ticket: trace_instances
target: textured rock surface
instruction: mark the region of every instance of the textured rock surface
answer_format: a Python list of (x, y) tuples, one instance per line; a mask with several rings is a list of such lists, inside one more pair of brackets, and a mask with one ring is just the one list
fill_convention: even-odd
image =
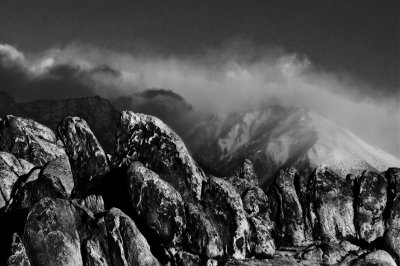
[(110, 169), (107, 156), (86, 122), (82, 119), (77, 117), (67, 117), (57, 127), (58, 136), (64, 144), (70, 162), (75, 184), (74, 191), (77, 195), (84, 194), (88, 190), (88, 186), (92, 186), (101, 181), (102, 177), (109, 172)]
[(105, 211), (104, 202), (102, 196), (96, 195), (89, 195), (84, 199), (79, 202), (80, 204), (88, 209), (95, 214), (98, 213), (103, 212)]
[(392, 257), (391, 258), (390, 254), (383, 250), (377, 250), (375, 251), (370, 253), (365, 256), (364, 258), (355, 260), (352, 264), (352, 265), (357, 266), (371, 266), (375, 265), (384, 266), (396, 266), (396, 264)]
[(223, 248), (222, 242), (216, 228), (206, 217), (204, 212), (194, 205), (189, 203), (186, 208), (187, 230), (185, 238), (185, 244), (190, 252), (205, 256), (211, 258), (219, 257), (223, 255)]
[(387, 201), (387, 181), (383, 176), (377, 173), (365, 170), (361, 177), (357, 180), (356, 193), (356, 225), (358, 237), (368, 242), (372, 242), (377, 238), (383, 236), (385, 229), (383, 218), (383, 214)]
[(113, 265), (136, 266), (154, 266), (159, 265), (158, 261), (152, 254), (149, 246), (146, 240), (140, 232), (134, 222), (126, 215), (118, 209), (114, 208), (106, 213), (105, 220), (108, 233), (110, 252), (113, 263)]
[(202, 265), (202, 262), (199, 256), (186, 252), (182, 251), (176, 255), (177, 266), (195, 266)]
[(128, 188), (133, 209), (135, 213), (138, 217), (142, 224), (144, 224), (151, 235), (157, 236), (166, 247), (174, 247), (181, 244), (186, 225), (185, 220), (185, 211), (183, 199), (173, 186), (163, 180), (155, 173), (148, 169), (138, 162), (133, 162), (128, 169)]
[(41, 172), (38, 178), (32, 181), (25, 184), (17, 191), (11, 206), (12, 211), (30, 208), (42, 199), (47, 198), (54, 198), (67, 199), (69, 196), (65, 190), (60, 180), (54, 175), (45, 175)]
[(7, 266), (29, 266), (31, 265), (27, 256), (25, 248), (20, 238), (17, 233), (14, 233), (12, 240), (11, 248), (10, 252), (10, 256), (7, 261)]
[(385, 235), (385, 243), (393, 253), (397, 264), (400, 264), (400, 168), (390, 168), (386, 171), (385, 176), (388, 181), (389, 186), (388, 189), (388, 202), (387, 206), (389, 206), (388, 210), (389, 212), (387, 222), (388, 229)]
[(32, 168), (34, 168), (34, 165), (23, 159), (18, 159), (12, 154), (5, 152), (0, 152), (0, 158), (1, 166), (5, 166), (6, 165), (19, 176), (25, 175), (29, 173)]
[(355, 237), (354, 219), (353, 196), (353, 192), (351, 186), (328, 168), (322, 167), (316, 169), (310, 178), (308, 185), (307, 200), (309, 203), (307, 213), (313, 233), (314, 240), (320, 240), (328, 242), (337, 242), (343, 239)]
[(38, 203), (31, 209), (26, 221), (24, 235), (24, 241), (29, 259), (33, 265), (67, 265), (76, 266), (83, 265), (80, 247), (81, 249), (78, 232), (75, 226), (76, 222), (73, 208), (67, 200), (45, 198)]
[(139, 161), (147, 167), (158, 174), (163, 179), (173, 185), (182, 195), (186, 199), (200, 199), (203, 183), (206, 179), (205, 175), (192, 158), (186, 148), (180, 137), (169, 128), (160, 120), (152, 116), (123, 111), (121, 115), (119, 123), (117, 126), (117, 139), (116, 160), (118, 164), (122, 163), (128, 165), (130, 162)]
[(0, 127), (0, 150), (11, 153), (17, 157), (27, 160), (35, 165), (42, 166), (46, 163), (59, 157), (65, 156), (65, 152), (61, 145), (57, 141), (54, 132), (48, 128), (32, 120), (8, 115), (1, 120)]
[(72, 190), (74, 186), (74, 182), (71, 167), (67, 156), (64, 157), (60, 157), (54, 160), (49, 162), (44, 168), (42, 174), (45, 176), (52, 177), (56, 177), (60, 180), (64, 187), (66, 192), (70, 195)]
[(310, 243), (311, 238), (310, 231), (306, 229), (305, 216), (299, 197), (300, 191), (296, 190), (295, 183), (299, 183), (301, 178), (296, 170), (292, 168), (288, 168), (288, 169), (280, 171), (270, 189), (269, 201), (270, 201), (272, 216), (276, 224), (280, 224), (276, 229), (276, 244), (282, 246), (304, 246)]
[(271, 214), (270, 213), (268, 198), (261, 188), (254, 186), (249, 188), (245, 192), (242, 197), (243, 207), (246, 213), (247, 218), (250, 226), (250, 233), (248, 241), (248, 245), (249, 255), (259, 257), (270, 257), (274, 254), (275, 250), (275, 242), (273, 238), (272, 233), (274, 229), (274, 223), (270, 219)]
[(347, 241), (342, 241), (339, 243), (324, 243), (317, 245), (312, 245), (303, 250), (296, 254), (296, 258), (303, 260), (313, 261), (317, 264), (328, 265), (348, 265), (350, 261), (357, 257), (358, 253), (362, 254), (360, 247), (354, 245)]
[(18, 179), (17, 171), (18, 165), (18, 161), (13, 155), (6, 153), (2, 152), (0, 155), (0, 208), (3, 207), (10, 201), (12, 192), (14, 188), (14, 186)]
[(237, 259), (242, 259), (246, 257), (249, 231), (249, 226), (240, 196), (229, 182), (219, 178), (214, 177), (210, 178), (209, 182), (204, 190), (203, 199), (205, 203), (206, 213), (210, 220), (215, 225), (220, 236), (223, 244), (226, 248), (226, 253)]
[(258, 178), (255, 172), (254, 167), (254, 166), (251, 160), (247, 159), (246, 158), (242, 165), (239, 169), (237, 174), (239, 178), (244, 179), (254, 186), (258, 186)]

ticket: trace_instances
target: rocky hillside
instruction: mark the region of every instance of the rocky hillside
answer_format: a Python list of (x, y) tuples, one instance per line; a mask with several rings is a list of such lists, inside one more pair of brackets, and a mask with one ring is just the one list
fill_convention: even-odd
[(206, 175), (189, 153), (180, 137), (156, 117), (126, 111), (121, 113), (115, 128), (116, 141), (112, 155), (107, 155), (85, 120), (78, 117), (65, 117), (54, 131), (32, 120), (9, 115), (0, 119), (0, 265), (320, 265), (395, 265), (400, 262), (400, 168), (389, 168), (384, 172), (366, 171), (356, 175), (341, 176), (327, 167), (318, 167), (309, 175), (304, 175), (291, 168), (280, 171), (274, 180), (270, 190), (264, 192), (258, 185), (258, 177), (251, 160), (244, 160), (232, 175), (222, 178)]

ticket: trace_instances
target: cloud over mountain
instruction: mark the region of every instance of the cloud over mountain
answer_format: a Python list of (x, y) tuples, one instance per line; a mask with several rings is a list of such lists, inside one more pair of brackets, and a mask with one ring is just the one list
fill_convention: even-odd
[[(0, 45), (0, 89), (4, 90), (22, 101), (37, 99), (55, 99), (86, 96), (97, 94), (107, 98), (125, 108), (136, 104), (155, 100), (138, 94), (149, 88), (160, 88), (172, 91), (184, 97), (195, 110), (203, 113), (232, 112), (255, 109), (264, 105), (278, 105), (286, 107), (298, 107), (310, 109), (332, 120), (360, 136), (372, 144), (380, 147), (396, 155), (400, 155), (399, 136), (399, 94), (385, 95), (366, 93), (375, 91), (370, 86), (343, 74), (326, 72), (316, 66), (305, 56), (289, 53), (281, 49), (259, 48), (247, 43), (240, 43), (190, 56), (180, 56), (151, 53), (142, 55), (122, 53), (81, 44), (72, 44), (63, 48), (51, 49), (39, 54), (25, 54), (10, 45)], [(181, 101), (169, 101), (168, 105), (172, 106)], [(177, 117), (175, 112), (171, 120)]]

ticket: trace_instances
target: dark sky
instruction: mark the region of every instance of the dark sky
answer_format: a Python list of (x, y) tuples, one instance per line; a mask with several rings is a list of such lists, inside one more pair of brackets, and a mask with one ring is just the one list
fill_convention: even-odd
[(351, 75), (375, 88), (371, 95), (390, 94), (396, 93), (399, 87), (399, 57), (400, 13), (398, 1), (372, 1), (368, 0), (346, 1), (201, 1), (103, 1), (97, 0), (71, 1), (40, 0), (30, 1), (2, 0), (0, 8), (0, 42), (11, 44), (23, 51), (35, 52), (56, 46), (60, 47), (74, 41), (86, 43), (119, 51), (137, 52), (138, 47), (146, 47), (151, 53), (174, 54), (196, 54), (210, 48), (219, 48), (232, 39), (248, 40), (258, 46), (279, 46), (289, 51), (307, 55), (314, 64), (327, 70)]

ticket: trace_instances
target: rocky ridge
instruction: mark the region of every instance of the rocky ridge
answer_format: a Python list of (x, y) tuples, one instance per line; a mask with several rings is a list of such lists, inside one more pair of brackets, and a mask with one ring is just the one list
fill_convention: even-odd
[(302, 175), (293, 168), (281, 169), (268, 192), (260, 188), (255, 168), (251, 160), (244, 160), (239, 168), (231, 175), (224, 177), (207, 176), (191, 156), (181, 138), (158, 118), (126, 111), (121, 113), (116, 129), (116, 147), (112, 156), (108, 156), (85, 120), (77, 117), (67, 117), (58, 124), (56, 132), (32, 120), (14, 116), (5, 116), (0, 122), (0, 233), (0, 265), (319, 265), (395, 265), (400, 262), (399, 232), (400, 228), (400, 168), (392, 168), (380, 173), (368, 170), (359, 175), (340, 176), (328, 167), (318, 167), (309, 175)]

